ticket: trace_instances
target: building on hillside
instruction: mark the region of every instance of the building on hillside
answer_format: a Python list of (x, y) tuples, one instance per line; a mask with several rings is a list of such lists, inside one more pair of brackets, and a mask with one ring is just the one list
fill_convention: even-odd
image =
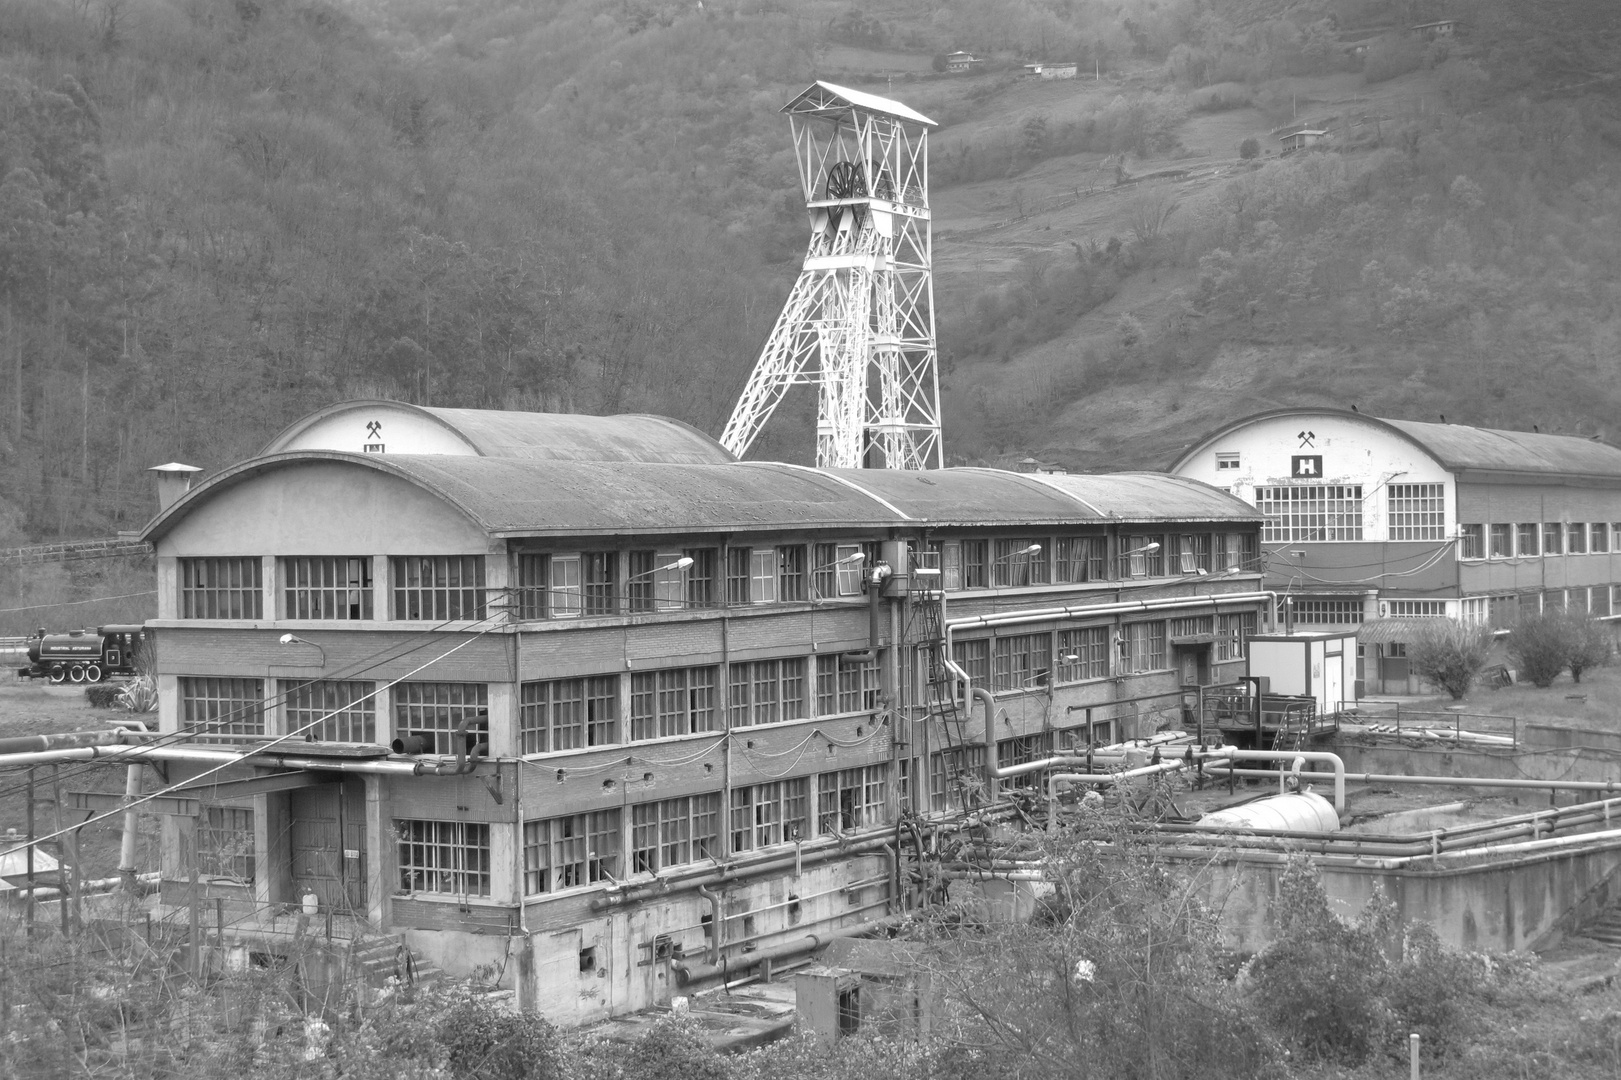
[(1279, 617), (1288, 629), (1361, 628), (1362, 678), (1367, 693), (1418, 692), (1405, 659), (1415, 617), (1448, 617), (1508, 629), (1520, 613), (1571, 609), (1608, 619), (1621, 610), (1621, 450), (1594, 439), (1372, 417), (1340, 410), (1302, 408), (1271, 411), (1240, 419), (1203, 437), (1176, 459), (1170, 471), (1222, 487), (1264, 513), (1262, 543), (1267, 585), (1281, 593)]
[(1438, 38), (1448, 38), (1454, 36), (1457, 32), (1459, 21), (1455, 19), (1443, 19), (1409, 27), (1409, 33), (1427, 40), (1434, 40)]
[(985, 60), (975, 57), (967, 51), (956, 51), (946, 55), (946, 69), (948, 73), (965, 73), (977, 70), (983, 66)]
[(1048, 63), (1043, 62), (1023, 64), (1026, 76), (1049, 80), (1061, 80), (1076, 79), (1079, 66), (1074, 62)]
[(1326, 129), (1308, 128), (1302, 128), (1279, 135), (1279, 141), (1281, 145), (1281, 152), (1286, 153), (1308, 148), (1318, 144), (1327, 138), (1327, 133)]
[(191, 867), (253, 949), (277, 947), (255, 915), (315, 903), (340, 940), (364, 933), (398, 935), (418, 957), (458, 974), (491, 964), (524, 1003), (567, 1025), (667, 1002), (679, 984), (709, 984), (810, 933), (869, 928), (902, 909), (897, 822), (953, 815), (996, 784), (1034, 785), (1034, 775), (987, 774), (1181, 723), (1188, 685), (1236, 679), (1268, 595), (1258, 589), (1258, 513), (1240, 500), (1196, 481), (1156, 473), (1067, 477), (970, 468), (925, 472), (834, 470), (734, 460), (715, 441), (673, 420), (468, 411), (365, 400), (324, 409), (281, 433), (261, 455), (210, 476), (161, 511), (144, 533), (157, 549), (160, 730), (185, 740), (196, 763), (171, 762), (168, 783), (229, 763), (192, 815), (164, 819), (162, 900), (189, 903)]

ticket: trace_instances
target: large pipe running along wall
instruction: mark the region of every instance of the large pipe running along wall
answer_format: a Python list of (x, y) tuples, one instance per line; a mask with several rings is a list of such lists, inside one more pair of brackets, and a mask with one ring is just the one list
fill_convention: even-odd
[(1085, 756), (1065, 755), (1003, 768), (998, 763), (994, 725), (995, 703), (990, 691), (973, 686), (972, 679), (955, 661), (953, 636), (956, 630), (977, 627), (998, 627), (1067, 618), (1087, 618), (1105, 615), (1146, 612), (1193, 607), (1208, 603), (1214, 611), (1222, 605), (1255, 603), (1266, 599), (1275, 604), (1277, 594), (1271, 590), (1245, 593), (1213, 594), (1208, 596), (1167, 598), (1136, 601), (1121, 601), (1105, 604), (1061, 607), (947, 619), (944, 628), (945, 665), (963, 686), (965, 699), (979, 700), (985, 707), (985, 726), (982, 738), (985, 749), (987, 777), (1003, 779), (1052, 767), (1086, 764)]

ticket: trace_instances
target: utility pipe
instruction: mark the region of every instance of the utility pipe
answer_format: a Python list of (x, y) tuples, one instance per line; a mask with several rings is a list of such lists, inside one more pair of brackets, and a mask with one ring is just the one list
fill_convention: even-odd
[(617, 887), (609, 886), (604, 895), (593, 898), (589, 905), (592, 911), (600, 911), (640, 900), (645, 896), (664, 896), (677, 891), (686, 891), (736, 880), (741, 880), (802, 865), (803, 860), (821, 862), (856, 854), (873, 854), (883, 849), (888, 827), (865, 839), (841, 846), (834, 843), (806, 854), (796, 850), (793, 854), (762, 857), (757, 861), (732, 862), (718, 869), (702, 866), (650, 882), (626, 882)]
[(1120, 772), (1096, 774), (1060, 773), (1049, 774), (1047, 780), (1048, 818), (1048, 832), (1056, 831), (1057, 817), (1057, 783), (1062, 782), (1089, 784), (1112, 784), (1121, 780), (1181, 770), (1196, 761), (1222, 757), (1236, 750), (1232, 747), (1224, 747), (1211, 751), (1203, 751), (1195, 756), (1179, 758)]
[(239, 762), (246, 765), (409, 776), (418, 774), (418, 762), (392, 760), (303, 757), (272, 753), (253, 753), (183, 746), (119, 745), (97, 745), (86, 747), (60, 749), (0, 756), (0, 768), (28, 766), (71, 760), (142, 761), (150, 760), (175, 761), (215, 765)]
[(674, 961), (671, 966), (677, 975), (678, 983), (683, 986), (710, 978), (727, 977), (734, 973), (748, 970), (764, 962), (783, 959), (814, 951), (836, 939), (860, 936), (897, 925), (903, 920), (903, 916), (890, 915), (882, 918), (818, 933), (813, 933), (767, 948), (753, 951), (712, 964), (691, 964), (683, 960)]
[[(1338, 794), (1344, 781), (1353, 781), (1370, 784), (1397, 784), (1404, 783), (1439, 786), (1472, 787), (1493, 787), (1547, 790), (1568, 789), (1574, 791), (1609, 792), (1621, 792), (1621, 781), (1582, 781), (1419, 776), (1361, 773), (1342, 773), (1335, 771), (1336, 808), (1340, 809)], [(1274, 770), (1249, 770), (1217, 765), (1212, 769), (1222, 775), (1270, 778), (1277, 776)], [(1324, 775), (1320, 773), (1302, 772), (1300, 776), (1306, 779)], [(1282, 757), (1291, 758), (1298, 755), (1288, 752), (1280, 752)], [(1258, 753), (1254, 751), (1243, 751), (1238, 755)]]
[[(136, 891), (137, 875), (135, 864), (137, 837), (137, 811), (130, 809), (125, 811), (118, 872), (132, 893)], [(136, 762), (126, 766), (126, 801), (132, 801), (141, 795), (143, 764)]]
[(709, 902), (711, 910), (711, 926), (710, 943), (707, 953), (707, 962), (711, 965), (718, 963), (723, 943), (721, 939), (723, 930), (722, 901), (721, 895), (701, 884), (697, 889), (698, 894)]
[[(1289, 751), (1235, 750), (1227, 757), (1240, 761), (1287, 761), (1292, 763), (1299, 758), (1307, 762), (1328, 763), (1333, 766), (1334, 790), (1334, 806), (1337, 813), (1345, 814), (1345, 787), (1347, 775), (1343, 761), (1337, 754), (1319, 751)], [(1248, 775), (1279, 776), (1278, 772), (1271, 770), (1237, 770), (1228, 766), (1214, 765), (1215, 769), (1225, 774), (1229, 772), (1236, 776)], [(1319, 774), (1301, 772), (1300, 776), (1304, 778)]]
[(50, 751), (60, 749), (123, 744), (128, 745), (137, 743), (143, 733), (119, 729), (34, 735), (0, 738), (0, 755)]

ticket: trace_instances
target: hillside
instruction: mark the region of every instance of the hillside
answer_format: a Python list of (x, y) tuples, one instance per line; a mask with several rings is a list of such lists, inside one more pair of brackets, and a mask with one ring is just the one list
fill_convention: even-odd
[[(0, 19), (0, 543), (138, 527), (152, 510), (145, 466), (177, 458), (214, 469), (252, 452), (288, 420), (327, 400), (372, 393), (443, 405), (668, 413), (718, 432), (795, 274), (805, 239), (781, 103), (822, 75), (895, 95), (943, 122), (933, 144), (940, 342), (945, 366), (948, 453), (962, 462), (1035, 454), (1090, 468), (1164, 463), (1193, 432), (1224, 416), (1278, 402), (1354, 402), (1370, 412), (1606, 432), (1616, 404), (1618, 221), (1617, 6), (1607, 0), (1475, 0), (1456, 39), (1422, 44), (1401, 28), (1448, 12), (1438, 0), (1128, 0), (1107, 5), (1008, 0), (852, 5), (821, 0), (706, 0), (705, 4), (571, 0), (12, 0)], [(1238, 144), (1296, 120), (1330, 128), (1325, 149), (1242, 160)], [(804, 460), (811, 454), (809, 394), (788, 403), (755, 453)], [(1074, 58), (1098, 78), (1034, 84), (1015, 74), (1027, 58)], [(934, 58), (960, 46), (988, 57), (983, 74), (941, 77)]]

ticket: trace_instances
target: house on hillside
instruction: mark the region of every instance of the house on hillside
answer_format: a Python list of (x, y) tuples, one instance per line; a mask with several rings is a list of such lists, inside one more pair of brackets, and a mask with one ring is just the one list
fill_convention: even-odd
[(1451, 37), (1455, 34), (1458, 26), (1458, 19), (1444, 19), (1410, 27), (1408, 32), (1413, 35), (1418, 36), (1428, 41), (1438, 38)]
[(977, 70), (983, 66), (985, 60), (975, 57), (967, 51), (956, 51), (946, 55), (946, 69), (948, 73), (967, 73)]
[(1278, 138), (1281, 144), (1281, 152), (1287, 153), (1313, 146), (1324, 140), (1328, 134), (1326, 129), (1304, 128), (1283, 134)]
[(1032, 63), (1023, 65), (1026, 76), (1044, 79), (1073, 79), (1077, 77), (1078, 66), (1074, 61), (1064, 63)]

